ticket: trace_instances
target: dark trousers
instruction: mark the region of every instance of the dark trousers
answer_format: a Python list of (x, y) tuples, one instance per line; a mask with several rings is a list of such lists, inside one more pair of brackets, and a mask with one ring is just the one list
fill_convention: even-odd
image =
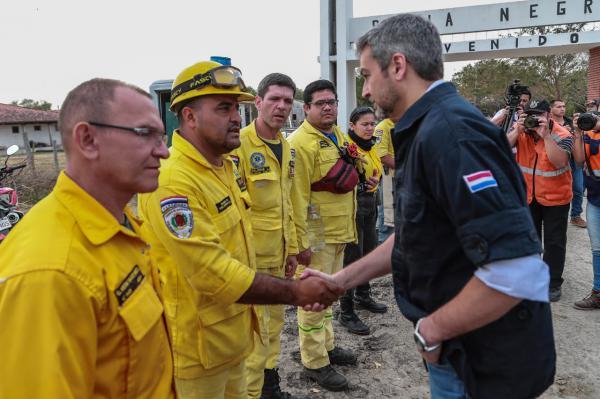
[[(359, 193), (357, 196), (357, 201), (356, 222), (358, 238), (357, 243), (351, 243), (346, 245), (344, 253), (344, 267), (359, 259), (374, 249), (377, 245), (377, 234), (376, 230), (377, 214), (377, 197), (376, 193)], [(339, 299), (343, 311), (349, 307), (349, 311), (353, 308), (352, 304), (352, 300), (354, 293), (354, 288), (346, 291), (345, 295)], [(367, 283), (356, 287), (356, 296), (369, 295), (370, 286), (368, 282)]]
[(567, 234), (567, 225), (568, 221), (570, 204), (554, 206), (545, 206), (540, 204), (534, 199), (529, 206), (533, 221), (540, 239), (542, 242), (542, 230), (543, 232), (543, 246), (544, 250), (543, 259), (548, 265), (550, 269), (550, 288), (557, 288), (561, 286), (563, 281), (562, 277), (565, 261)]

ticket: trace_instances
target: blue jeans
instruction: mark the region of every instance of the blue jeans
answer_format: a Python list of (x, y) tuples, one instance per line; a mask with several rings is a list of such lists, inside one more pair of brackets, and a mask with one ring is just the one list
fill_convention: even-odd
[(429, 372), (429, 381), (431, 397), (433, 399), (468, 399), (469, 397), (462, 381), (458, 376), (450, 364), (443, 362), (439, 364), (427, 364)]
[(584, 187), (583, 176), (583, 171), (581, 167), (576, 166), (571, 158), (570, 164), (572, 171), (572, 182), (573, 198), (571, 203), (571, 207), (570, 216), (572, 218), (580, 216), (583, 210), (582, 208)]
[(588, 202), (586, 212), (588, 227), (587, 229), (590, 240), (592, 253), (592, 261), (594, 278), (593, 285), (594, 289), (600, 291), (600, 208)]

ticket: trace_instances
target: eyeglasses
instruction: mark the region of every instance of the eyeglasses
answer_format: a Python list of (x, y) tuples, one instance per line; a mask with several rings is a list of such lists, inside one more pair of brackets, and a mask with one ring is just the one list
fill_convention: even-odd
[(238, 86), (241, 91), (246, 91), (246, 87), (242, 77), (242, 73), (238, 68), (231, 66), (219, 66), (203, 74), (195, 75), (193, 78), (183, 82), (172, 89), (171, 96), (171, 101), (182, 94), (192, 90), (197, 90), (210, 84), (215, 87), (224, 88), (230, 88)]
[(144, 139), (149, 140), (153, 139), (157, 146), (161, 144), (166, 142), (166, 135), (161, 129), (157, 129), (148, 127), (128, 127), (97, 122), (93, 121), (88, 121), (87, 123), (93, 126), (104, 128), (109, 128), (123, 130), (131, 132)]
[(324, 107), (326, 105), (330, 107), (336, 107), (338, 104), (338, 100), (334, 99), (330, 99), (332, 100), (320, 100), (313, 102), (312, 102), (308, 104), (314, 105), (320, 108)]

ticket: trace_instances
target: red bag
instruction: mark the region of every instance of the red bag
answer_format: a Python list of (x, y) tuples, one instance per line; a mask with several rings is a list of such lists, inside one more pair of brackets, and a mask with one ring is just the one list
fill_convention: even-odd
[[(340, 157), (324, 177), (318, 181), (311, 184), (311, 191), (326, 191), (337, 194), (344, 194), (353, 190), (359, 182), (359, 175), (355, 166), (355, 156), (350, 154), (347, 144), (343, 149), (339, 147), (335, 141), (331, 140), (332, 142), (339, 151)], [(356, 152), (356, 148), (354, 147), (353, 151)]]
[(337, 194), (344, 194), (353, 190), (359, 182), (359, 176), (357, 171), (353, 164), (349, 163), (340, 157), (324, 177), (318, 181), (311, 184), (311, 191), (328, 191)]

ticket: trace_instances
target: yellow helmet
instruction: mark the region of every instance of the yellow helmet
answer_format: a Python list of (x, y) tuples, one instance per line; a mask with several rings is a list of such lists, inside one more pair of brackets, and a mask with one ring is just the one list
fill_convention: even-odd
[(177, 77), (173, 83), (171, 94), (171, 102), (170, 109), (174, 112), (179, 111), (177, 105), (182, 103), (187, 100), (197, 97), (207, 95), (218, 94), (237, 95), (237, 101), (253, 101), (255, 96), (245, 91), (246, 87), (242, 79), (240, 70), (234, 66), (222, 65), (213, 61), (202, 61), (191, 66), (183, 70)]

